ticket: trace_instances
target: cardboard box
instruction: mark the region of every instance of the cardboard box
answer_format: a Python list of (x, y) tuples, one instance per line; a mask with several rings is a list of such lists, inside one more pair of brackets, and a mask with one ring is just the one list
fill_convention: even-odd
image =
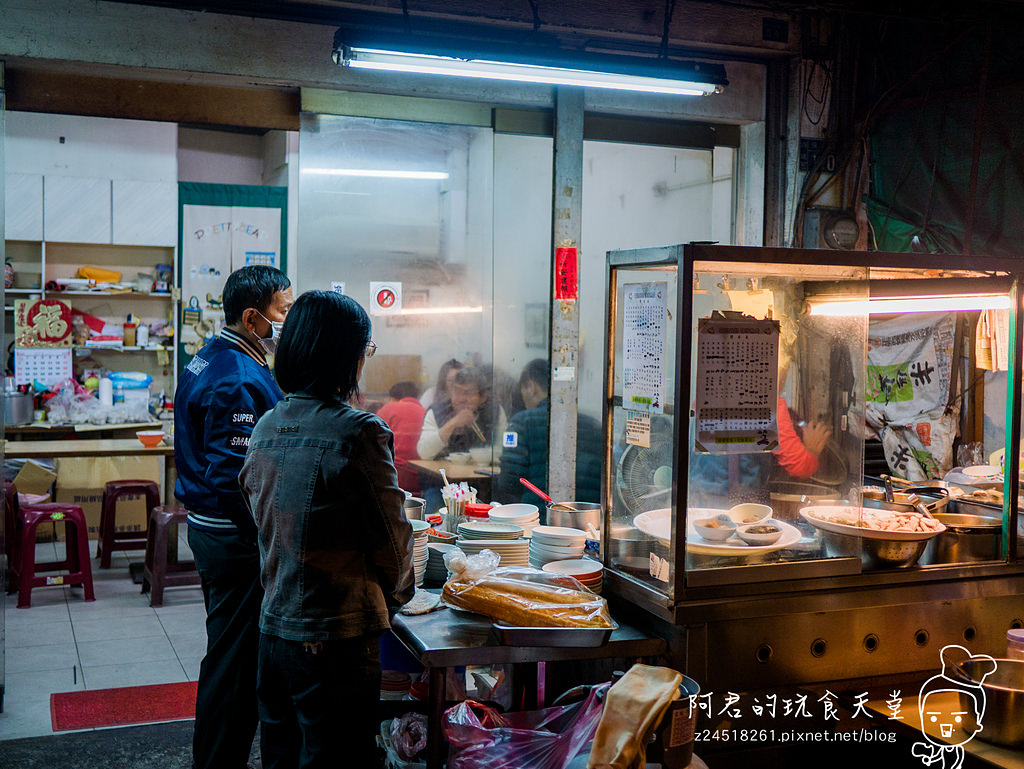
[(14, 482), (19, 493), (26, 494), (47, 494), (57, 477), (56, 473), (31, 460), (26, 460), (23, 466), (15, 477)]
[[(85, 515), (90, 539), (98, 538), (104, 488), (106, 481), (129, 479), (142, 479), (160, 482), (162, 457), (130, 456), (113, 457), (61, 458), (56, 460), (57, 476), (56, 501), (80, 505)], [(116, 517), (116, 532), (145, 532), (147, 527), (145, 499), (144, 495), (133, 495), (119, 499)], [(58, 534), (58, 540), (64, 540), (64, 534), (62, 529)]]

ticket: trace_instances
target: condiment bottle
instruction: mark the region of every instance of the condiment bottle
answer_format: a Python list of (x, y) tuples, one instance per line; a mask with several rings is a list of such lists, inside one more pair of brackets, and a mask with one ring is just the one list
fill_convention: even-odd
[(130, 321), (126, 321), (123, 326), (123, 346), (130, 347), (136, 346), (136, 324)]
[(1024, 660), (1024, 629), (1016, 628), (1007, 631), (1007, 658), (1012, 659)]
[(137, 330), (137, 344), (141, 347), (146, 347), (149, 342), (149, 329), (147, 325), (143, 324), (139, 324)]
[(98, 397), (101, 404), (108, 407), (113, 405), (113, 382), (107, 377), (103, 377), (99, 382), (98, 393)]

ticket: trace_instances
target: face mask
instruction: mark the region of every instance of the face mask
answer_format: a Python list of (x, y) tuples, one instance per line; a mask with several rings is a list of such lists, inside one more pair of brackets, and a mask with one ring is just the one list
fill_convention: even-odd
[(257, 313), (271, 325), (271, 335), (257, 340), (260, 346), (267, 355), (275, 355), (282, 331), (284, 323), (280, 322), (271, 321), (264, 316), (257, 309)]

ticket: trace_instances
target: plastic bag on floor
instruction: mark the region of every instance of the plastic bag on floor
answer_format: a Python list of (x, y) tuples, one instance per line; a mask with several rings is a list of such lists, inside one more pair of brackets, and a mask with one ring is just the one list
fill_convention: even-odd
[(445, 712), (444, 732), (451, 745), (447, 767), (454, 769), (565, 769), (594, 736), (603, 710), (603, 695), (608, 685), (593, 687), (587, 698), (580, 702), (533, 711), (511, 713), (503, 715), (487, 706), (468, 699)]
[(380, 733), (376, 737), (376, 743), (386, 752), (385, 765), (386, 769), (426, 769), (425, 761), (406, 760), (400, 754), (392, 738), (392, 731), (394, 723), (400, 719), (381, 721)]

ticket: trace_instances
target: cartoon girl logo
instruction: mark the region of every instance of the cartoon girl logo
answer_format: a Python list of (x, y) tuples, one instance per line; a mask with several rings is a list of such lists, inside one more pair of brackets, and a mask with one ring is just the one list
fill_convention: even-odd
[(996, 670), (996, 661), (988, 655), (973, 655), (964, 647), (957, 645), (947, 645), (940, 652), (942, 671), (925, 682), (920, 689), (919, 706), (922, 733), (926, 741), (914, 743), (911, 754), (921, 759), (925, 766), (937, 765), (943, 769), (960, 769), (964, 760), (964, 745), (983, 729), (982, 720), (984, 715), (986, 698), (982, 684), (987, 676)]

